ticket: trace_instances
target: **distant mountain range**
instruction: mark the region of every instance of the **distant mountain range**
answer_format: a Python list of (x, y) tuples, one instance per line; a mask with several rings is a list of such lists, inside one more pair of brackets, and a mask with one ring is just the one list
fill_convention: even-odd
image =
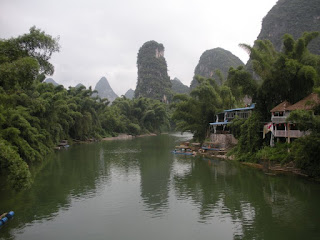
[(75, 88), (86, 87), (82, 84), (80, 83), (76, 85)]
[(101, 98), (107, 98), (110, 102), (111, 104), (118, 96), (113, 90), (110, 85), (108, 81), (105, 77), (102, 77), (97, 83), (94, 90), (95, 90), (99, 93), (96, 94)]
[[(263, 19), (261, 31), (257, 39), (269, 39), (273, 44), (278, 52), (282, 50), (282, 38), (285, 33), (289, 33), (296, 39), (300, 37), (305, 31), (320, 31), (320, 4), (319, 0), (278, 0), (276, 4)], [(138, 78), (136, 90), (129, 89), (124, 96), (130, 98), (142, 96), (162, 100), (170, 98), (170, 92), (177, 93), (185, 93), (189, 92), (197, 86), (197, 82), (194, 77), (190, 85), (190, 89), (186, 86), (182, 84), (180, 80), (176, 78), (170, 81), (168, 74), (167, 65), (164, 55), (164, 46), (154, 41), (148, 41), (139, 49), (137, 62), (138, 70)], [(244, 64), (239, 58), (227, 50), (220, 48), (215, 48), (205, 51), (201, 56), (199, 62), (195, 68), (194, 75), (199, 75), (208, 78), (214, 78), (219, 85), (219, 76), (215, 73), (218, 69), (226, 79), (228, 75), (228, 71), (230, 67), (237, 67)], [(101, 98), (107, 98), (111, 102), (117, 97), (106, 78), (102, 77), (96, 85), (95, 88)], [(309, 43), (309, 48), (312, 53), (320, 55), (320, 36)], [(57, 86), (60, 85), (51, 78), (47, 78), (44, 82)], [(250, 69), (250, 59), (246, 66)]]
[(60, 85), (51, 78), (48, 78), (43, 81), (45, 83), (50, 83), (54, 85), (54, 86), (58, 86)]
[[(101, 98), (106, 98), (112, 103), (118, 96), (113, 90), (110, 85), (108, 81), (105, 77), (102, 77), (97, 83), (94, 90), (98, 91), (97, 92), (96, 94), (93, 94), (93, 96), (98, 96)], [(44, 83), (50, 83), (54, 85), (54, 86), (58, 86), (61, 84), (59, 84), (51, 78), (48, 78), (44, 80)], [(84, 87), (86, 87), (82, 84), (80, 83), (76, 85), (75, 88)]]
[(135, 91), (130, 88), (125, 94), (124, 96), (129, 99), (133, 99), (134, 97)]

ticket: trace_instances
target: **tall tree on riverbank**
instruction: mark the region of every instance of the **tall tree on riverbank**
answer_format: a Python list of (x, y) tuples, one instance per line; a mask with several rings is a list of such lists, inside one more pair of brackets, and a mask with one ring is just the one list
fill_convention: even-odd
[(0, 163), (0, 171), (7, 170), (6, 174), (12, 186), (18, 189), (29, 185), (31, 181), (31, 176), (26, 163), (31, 163), (42, 158), (49, 150), (46, 139), (49, 136), (41, 128), (39, 119), (35, 116), (37, 111), (42, 111), (45, 107), (34, 90), (34, 86), (44, 79), (44, 74), (52, 74), (54, 70), (53, 65), (48, 61), (53, 53), (59, 51), (58, 39), (46, 34), (35, 27), (31, 27), (29, 33), (18, 37), (6, 40), (0, 39), (0, 106), (0, 128), (0, 146), (1, 150)]
[(171, 106), (174, 110), (172, 118), (176, 123), (177, 129), (181, 131), (191, 131), (194, 135), (194, 139), (203, 142), (206, 137), (208, 128), (210, 122), (214, 121), (215, 115), (218, 111), (222, 110), (225, 106), (226, 108), (233, 107), (235, 102), (230, 89), (226, 86), (219, 87), (213, 79), (208, 79), (197, 77), (198, 85), (195, 89), (191, 91), (190, 96), (183, 94), (178, 94), (174, 96), (174, 101)]

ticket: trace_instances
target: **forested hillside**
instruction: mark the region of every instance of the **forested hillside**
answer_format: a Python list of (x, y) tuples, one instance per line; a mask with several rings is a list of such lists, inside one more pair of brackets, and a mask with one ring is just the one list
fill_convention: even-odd
[[(300, 37), (304, 32), (320, 31), (320, 0), (279, 0), (277, 3), (269, 12), (264, 18), (262, 22), (262, 28), (260, 33), (258, 37), (259, 40), (269, 39), (273, 44), (276, 50), (279, 51), (283, 48), (282, 41), (282, 36), (285, 34), (290, 34), (296, 39)], [(311, 52), (316, 54), (320, 54), (320, 39), (316, 39), (310, 43), (308, 47)]]
[(189, 87), (183, 84), (178, 78), (173, 78), (175, 79), (171, 80), (172, 86), (172, 92), (175, 93), (180, 93), (189, 94), (190, 89), (189, 88)]
[(137, 61), (138, 73), (138, 77), (137, 86), (135, 92), (135, 97), (146, 97), (160, 100), (166, 102), (171, 98), (171, 83), (170, 79), (168, 75), (167, 65), (166, 61), (164, 57), (164, 46), (154, 41), (148, 41), (139, 49)]
[[(227, 77), (228, 73), (230, 67), (236, 68), (245, 64), (237, 57), (230, 52), (221, 48), (216, 48), (209, 50), (205, 51), (201, 56), (199, 62), (194, 71), (194, 75), (196, 76), (198, 75), (207, 78), (212, 78), (216, 79), (217, 84), (222, 85), (223, 80)], [(197, 81), (194, 76), (190, 86), (190, 90), (193, 90), (197, 85)]]

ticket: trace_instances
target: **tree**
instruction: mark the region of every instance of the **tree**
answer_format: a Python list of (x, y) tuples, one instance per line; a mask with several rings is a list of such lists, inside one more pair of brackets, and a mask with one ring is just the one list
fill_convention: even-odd
[(213, 121), (217, 111), (222, 109), (223, 105), (218, 86), (213, 79), (206, 79), (197, 77), (198, 85), (190, 94), (189, 96), (182, 94), (178, 94), (174, 96), (174, 102), (171, 106), (174, 110), (172, 117), (176, 122), (177, 129), (181, 131), (185, 131), (190, 130), (194, 135), (194, 139), (198, 140), (202, 143), (206, 137), (207, 131), (209, 126), (209, 122)]
[(285, 100), (294, 103), (300, 100), (312, 92), (313, 87), (319, 85), (319, 73), (320, 60), (319, 56), (312, 54), (308, 51), (308, 44), (320, 34), (316, 32), (311, 33), (304, 33), (303, 36), (296, 40), (289, 34), (284, 35), (283, 40), (283, 44), (284, 48), (282, 52), (276, 52), (272, 44), (269, 40), (257, 40), (254, 47), (242, 44), (241, 46), (248, 50), (253, 63), (254, 72), (258, 74), (262, 81), (262, 83), (259, 87), (257, 93), (256, 98), (253, 100), (257, 102), (257, 108), (260, 112), (265, 120), (269, 119), (270, 115), (269, 111), (275, 106)]
[[(31, 175), (27, 165), (37, 161), (41, 161), (50, 150), (51, 137), (48, 130), (43, 127), (41, 119), (50, 108), (50, 103), (43, 98), (38, 98), (41, 94), (38, 90), (39, 80), (43, 79), (44, 74), (52, 74), (54, 69), (49, 62), (52, 53), (59, 50), (58, 39), (55, 39), (32, 26), (29, 33), (18, 37), (6, 40), (0, 39), (0, 107), (0, 146), (1, 150), (0, 161), (0, 171), (6, 170), (6, 174), (11, 185), (16, 188), (25, 187), (29, 186), (31, 182)], [(44, 95), (51, 95), (47, 91)]]
[[(262, 144), (262, 139), (260, 131), (260, 127), (261, 117), (257, 112), (253, 112), (249, 118), (240, 126), (240, 135), (238, 139), (238, 143), (236, 147), (237, 157), (240, 161), (248, 161), (252, 160), (252, 156), (259, 150)], [(238, 121), (236, 121), (233, 125), (237, 125)]]
[[(287, 120), (289, 122), (294, 122), (299, 130), (304, 131), (309, 131), (309, 134), (294, 141), (291, 148), (290, 157), (295, 161), (296, 165), (300, 168), (308, 175), (312, 177), (320, 177), (320, 163), (319, 159), (320, 147), (320, 115), (313, 115), (312, 111), (300, 110), (295, 111), (291, 112)], [(314, 109), (316, 112), (320, 108), (320, 104), (317, 104)], [(317, 91), (320, 98), (320, 91), (318, 88)]]
[(245, 96), (254, 97), (256, 93), (258, 85), (256, 81), (255, 81), (250, 73), (245, 70), (243, 66), (239, 66), (239, 67), (235, 69), (231, 67), (229, 70), (228, 77), (226, 84), (231, 90), (232, 94), (237, 102), (242, 102)]
[(58, 42), (59, 38), (54, 38), (39, 29), (35, 27), (30, 28), (30, 32), (19, 37), (6, 40), (0, 40), (0, 85), (6, 90), (10, 90), (20, 88), (26, 88), (30, 86), (35, 79), (43, 80), (45, 75), (52, 75), (54, 71), (54, 67), (49, 61), (53, 53), (59, 51), (59, 46)]

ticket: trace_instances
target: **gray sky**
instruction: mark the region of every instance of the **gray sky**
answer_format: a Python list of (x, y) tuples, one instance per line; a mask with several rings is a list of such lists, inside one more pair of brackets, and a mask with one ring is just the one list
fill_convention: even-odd
[(163, 44), (165, 48), (165, 56), (168, 66), (168, 73), (171, 78), (177, 77), (185, 84), (189, 86), (196, 66), (202, 53), (206, 50), (221, 47), (238, 56), (245, 64), (248, 59), (247, 53), (237, 45), (241, 43), (253, 44), (260, 32), (262, 19), (275, 4), (277, 0), (157, 0), (53, 0), (0, 0), (0, 38), (7, 38), (14, 37), (28, 32), (30, 27), (34, 25), (54, 37), (60, 36), (61, 51), (52, 57), (51, 61), (55, 67), (54, 80), (65, 87), (74, 86), (79, 83), (93, 87), (102, 76), (106, 77), (114, 91), (119, 95), (123, 94), (130, 88), (135, 89), (137, 80), (136, 58), (139, 49), (145, 41), (153, 40)]

